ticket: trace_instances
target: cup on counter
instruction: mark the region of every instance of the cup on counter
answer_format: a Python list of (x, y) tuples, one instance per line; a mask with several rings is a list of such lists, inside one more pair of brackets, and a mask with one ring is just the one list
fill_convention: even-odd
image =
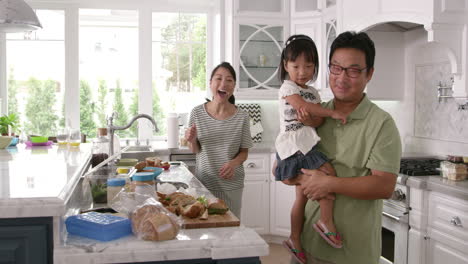
[(69, 130), (66, 128), (64, 128), (59, 130), (56, 137), (58, 145), (60, 146), (68, 144), (69, 138)]
[(79, 129), (70, 129), (69, 134), (68, 143), (69, 141), (70, 146), (74, 147), (78, 147), (80, 145), (81, 139), (81, 133)]

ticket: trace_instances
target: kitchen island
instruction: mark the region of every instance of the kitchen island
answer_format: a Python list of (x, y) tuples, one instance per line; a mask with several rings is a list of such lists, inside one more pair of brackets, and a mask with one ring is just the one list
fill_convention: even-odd
[[(82, 185), (81, 175), (88, 167), (91, 154), (89, 144), (83, 144), (78, 148), (61, 148), (57, 146), (27, 148), (20, 145), (14, 149), (0, 150), (0, 164), (1, 178), (0, 209), (2, 213), (0, 221), (0, 244), (10, 245), (11, 251), (0, 254), (18, 263), (130, 263), (140, 262), (161, 263), (260, 263), (259, 256), (268, 255), (268, 245), (256, 232), (243, 226), (233, 227), (190, 229), (182, 229), (174, 240), (157, 242), (143, 241), (131, 235), (114, 241), (104, 242), (67, 235), (64, 225), (64, 219), (90, 206), (90, 197), (86, 195)], [(33, 226), (31, 227), (42, 227), (41, 238), (32, 247), (38, 257), (22, 257), (14, 254), (20, 247), (11, 247), (11, 237), (16, 237), (17, 242), (24, 238), (23, 231), (6, 231)], [(181, 181), (196, 189), (198, 195), (208, 191), (182, 166), (174, 166), (160, 176), (161, 180)], [(15, 225), (19, 218), (24, 223), (20, 226)], [(22, 249), (24, 254), (28, 253), (30, 249)]]

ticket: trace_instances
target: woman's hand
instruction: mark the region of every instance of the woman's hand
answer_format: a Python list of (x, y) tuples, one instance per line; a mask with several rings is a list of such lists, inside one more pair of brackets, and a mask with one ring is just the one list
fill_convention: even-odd
[(234, 171), (236, 167), (231, 161), (229, 161), (222, 166), (219, 171), (219, 176), (224, 179), (232, 179), (234, 175)]
[(197, 130), (195, 124), (193, 124), (190, 128), (185, 131), (185, 138), (188, 142), (195, 143), (195, 142), (197, 139)]

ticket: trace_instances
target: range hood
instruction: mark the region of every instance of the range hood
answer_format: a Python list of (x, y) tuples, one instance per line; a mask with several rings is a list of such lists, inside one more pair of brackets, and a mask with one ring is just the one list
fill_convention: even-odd
[(354, 1), (348, 0), (343, 0), (342, 4), (337, 12), (342, 14), (343, 18), (338, 26), (340, 31), (352, 30), (357, 31), (365, 31), (368, 29), (376, 30), (380, 25), (385, 24), (387, 31), (390, 26), (393, 30), (403, 32), (407, 30), (411, 30), (417, 27), (423, 27), (427, 32), (427, 43), (438, 43), (447, 55), (451, 65), (451, 71), (454, 76), (453, 90), (454, 90), (453, 96), (466, 98), (468, 94), (468, 9), (466, 1), (420, 0), (414, 0), (410, 1), (404, 0), (361, 0), (358, 6)]

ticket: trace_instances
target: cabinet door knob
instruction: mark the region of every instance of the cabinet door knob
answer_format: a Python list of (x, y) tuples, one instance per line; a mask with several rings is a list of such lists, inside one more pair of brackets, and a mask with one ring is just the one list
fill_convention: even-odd
[(255, 163), (252, 162), (247, 164), (247, 168), (255, 168)]
[(452, 225), (461, 227), (462, 225), (460, 218), (456, 216), (454, 216), (450, 221), (450, 222)]

